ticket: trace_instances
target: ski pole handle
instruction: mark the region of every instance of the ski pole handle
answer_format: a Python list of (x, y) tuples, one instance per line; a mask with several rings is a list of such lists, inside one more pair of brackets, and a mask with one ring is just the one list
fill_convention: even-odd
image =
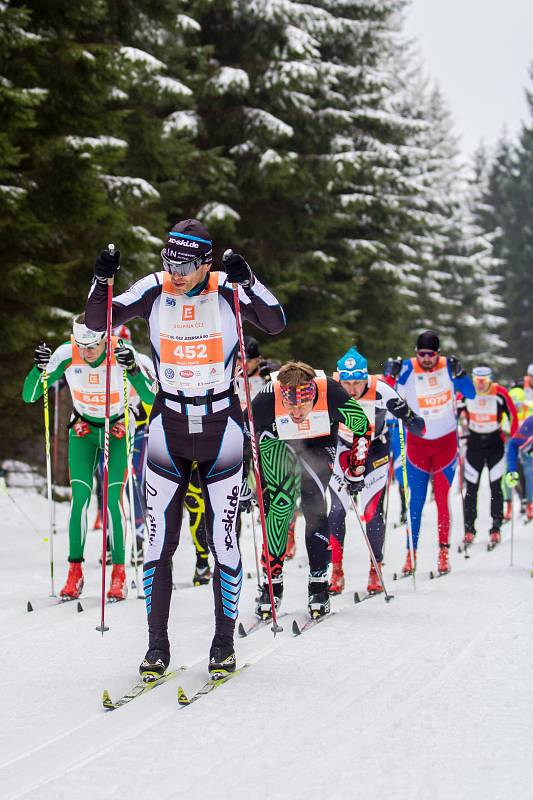
[[(113, 256), (115, 251), (115, 247), (114, 243), (109, 243), (107, 249), (110, 256)], [(113, 286), (114, 282), (114, 276), (111, 276), (113, 277), (107, 279), (107, 282), (108, 286)]]

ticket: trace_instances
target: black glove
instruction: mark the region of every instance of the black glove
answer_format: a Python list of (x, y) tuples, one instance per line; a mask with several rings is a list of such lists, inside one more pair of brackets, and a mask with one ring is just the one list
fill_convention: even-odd
[(356, 478), (351, 476), (347, 473), (344, 474), (345, 485), (350, 496), (355, 497), (364, 487), (364, 474)]
[(46, 371), (52, 353), (51, 348), (47, 346), (45, 341), (37, 346), (34, 352), (34, 361), (36, 368), (42, 371)]
[(240, 284), (245, 288), (249, 288), (254, 283), (254, 277), (250, 267), (242, 256), (235, 253), (223, 257), (223, 266), (227, 276), (228, 282)]
[(135, 370), (136, 366), (135, 355), (132, 349), (125, 346), (122, 342), (115, 348), (114, 352), (117, 363), (124, 369), (128, 371)]
[(251, 513), (252, 509), (253, 493), (247, 482), (247, 478), (243, 476), (240, 493), (239, 506), (239, 512)]
[(390, 374), (393, 378), (397, 379), (402, 369), (403, 359), (400, 357), (395, 357), (397, 358), (391, 359), (391, 363)]
[(450, 355), (447, 360), (451, 370), (452, 378), (460, 378), (467, 374), (461, 363), (455, 355)]
[(259, 364), (259, 376), (264, 379), (271, 375), (270, 374), (271, 370), (268, 361), (264, 361)]
[(406, 401), (399, 397), (398, 398), (394, 398), (388, 401), (386, 405), (389, 412), (393, 414), (397, 419), (405, 420), (409, 417), (411, 411)]
[(120, 268), (120, 250), (115, 250), (111, 254), (108, 249), (106, 249), (101, 251), (95, 262), (94, 273), (98, 281), (106, 283), (108, 278), (112, 278)]

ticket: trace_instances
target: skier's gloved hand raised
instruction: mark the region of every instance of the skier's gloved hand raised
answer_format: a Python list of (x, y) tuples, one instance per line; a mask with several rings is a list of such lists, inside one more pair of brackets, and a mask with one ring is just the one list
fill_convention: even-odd
[(447, 360), (451, 371), (452, 378), (460, 378), (466, 375), (466, 372), (463, 367), (461, 363), (457, 357), (453, 355), (450, 355)]
[(397, 379), (400, 374), (402, 367), (403, 363), (403, 359), (399, 356), (391, 360), (390, 365), (390, 374), (393, 378)]
[(397, 418), (403, 421), (407, 428), (413, 433), (418, 436), (423, 435), (427, 429), (423, 418), (415, 414), (404, 399), (400, 398), (393, 398), (387, 402), (387, 410)]
[(128, 371), (135, 371), (137, 365), (136, 364), (135, 355), (132, 349), (124, 345), (124, 342), (119, 342), (114, 352), (117, 363), (124, 369)]
[(247, 478), (243, 476), (240, 493), (239, 506), (239, 511), (242, 512), (249, 513), (252, 511), (252, 507), (253, 493), (247, 482)]
[(505, 482), (508, 488), (513, 489), (518, 485), (519, 481), (519, 476), (518, 472), (507, 472), (505, 478)]
[(101, 251), (95, 262), (94, 269), (94, 273), (97, 280), (103, 283), (107, 282), (108, 278), (113, 278), (114, 276), (120, 268), (120, 250), (114, 250), (111, 252), (107, 249)]
[(49, 361), (51, 357), (52, 353), (51, 348), (47, 346), (45, 342), (38, 345), (34, 352), (34, 361), (36, 368), (43, 372), (47, 369)]
[(236, 283), (241, 285), (245, 288), (252, 286), (254, 281), (254, 277), (250, 267), (242, 256), (231, 251), (226, 251), (223, 258), (223, 266), (224, 270), (227, 274), (228, 283)]

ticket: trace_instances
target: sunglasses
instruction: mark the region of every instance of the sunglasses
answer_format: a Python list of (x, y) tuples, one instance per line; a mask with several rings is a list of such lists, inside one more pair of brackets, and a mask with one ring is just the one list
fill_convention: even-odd
[(81, 343), (76, 341), (76, 345), (81, 349), (88, 350), (94, 350), (101, 344), (102, 340), (101, 338), (99, 341), (92, 344)]
[(161, 252), (161, 258), (165, 269), (172, 274), (182, 276), (186, 276), (194, 273), (202, 265), (209, 262), (212, 251), (210, 250), (200, 256), (190, 260), (178, 262), (170, 260), (166, 257), (165, 248)]
[(418, 350), (416, 354), (422, 358), (426, 358), (427, 357), (432, 358), (436, 356), (437, 355), (437, 351), (431, 350)]

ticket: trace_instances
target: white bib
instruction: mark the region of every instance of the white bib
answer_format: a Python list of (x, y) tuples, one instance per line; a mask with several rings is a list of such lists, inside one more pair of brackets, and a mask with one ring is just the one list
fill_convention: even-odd
[(440, 357), (436, 370), (429, 372), (423, 370), (414, 359), (415, 387), (420, 413), (426, 420), (434, 420), (441, 419), (447, 416), (453, 406), (453, 385), (448, 372), (446, 358)]
[(224, 381), (224, 360), (222, 331), (218, 289), (218, 273), (211, 273), (206, 288), (199, 295), (192, 297), (176, 294), (169, 273), (164, 273), (159, 315), (160, 335), (160, 381), (164, 391), (190, 390), (211, 388)]
[(475, 399), (466, 399), (466, 406), (468, 411), (469, 427), (471, 431), (481, 434), (490, 433), (499, 430), (496, 387), (493, 385), (489, 394), (476, 394)]
[[(106, 389), (106, 359), (97, 367), (92, 367), (83, 360), (73, 337), (71, 337), (72, 351), (72, 362), (69, 369), (68, 379), (74, 407), (80, 416), (101, 419), (105, 419)], [(110, 416), (115, 417), (123, 412), (123, 369), (117, 364), (114, 354), (114, 350), (118, 340), (112, 336), (111, 346), (113, 352), (111, 364), (111, 371)]]

